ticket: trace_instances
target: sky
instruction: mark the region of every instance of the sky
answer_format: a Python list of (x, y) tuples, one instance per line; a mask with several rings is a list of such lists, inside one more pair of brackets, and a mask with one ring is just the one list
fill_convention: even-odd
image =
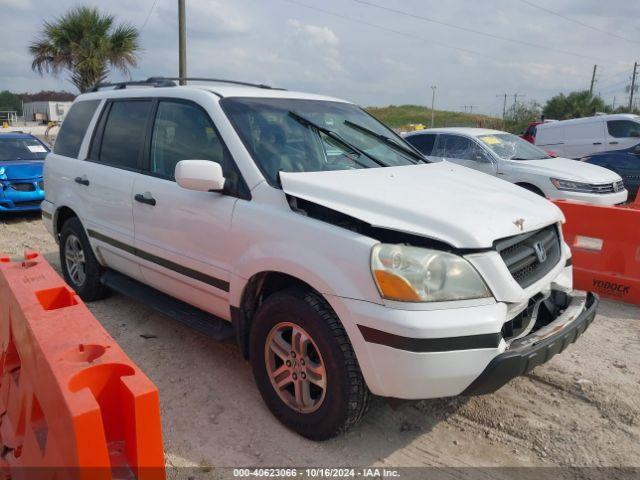
[[(610, 104), (628, 102), (627, 86), (636, 60), (640, 61), (640, 3), (624, 0), (407, 0), (187, 0), (187, 58), (189, 75), (241, 80), (340, 97), (367, 106), (411, 104), (431, 105), (432, 86), (436, 86), (436, 108), (457, 111), (470, 111), (501, 116), (505, 92), (512, 105), (514, 92), (520, 94), (518, 101), (543, 103), (556, 93), (589, 88), (594, 63), (598, 65), (594, 91)], [(139, 65), (131, 70), (131, 78), (141, 79), (156, 75), (177, 76), (177, 0), (0, 0), (3, 30), (0, 60), (0, 89), (20, 92), (53, 89), (76, 90), (63, 74), (59, 78), (33, 73), (27, 45), (37, 37), (44, 21), (51, 21), (76, 5), (94, 5), (141, 29)], [(121, 74), (113, 73), (110, 80), (123, 79)]]

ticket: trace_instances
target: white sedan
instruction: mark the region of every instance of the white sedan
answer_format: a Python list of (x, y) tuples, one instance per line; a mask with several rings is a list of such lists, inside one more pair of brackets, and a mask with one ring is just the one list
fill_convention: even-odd
[(404, 139), (432, 160), (442, 159), (496, 176), (551, 199), (564, 199), (581, 201), (601, 205), (613, 205), (626, 202), (628, 194), (619, 175), (612, 171), (601, 167), (570, 159), (550, 157), (546, 152), (514, 135), (502, 131), (476, 128), (437, 128), (409, 133)]

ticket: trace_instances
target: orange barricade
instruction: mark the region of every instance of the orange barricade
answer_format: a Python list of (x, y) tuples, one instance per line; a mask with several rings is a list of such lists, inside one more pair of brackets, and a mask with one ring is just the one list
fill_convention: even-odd
[(6, 476), (15, 479), (110, 479), (115, 478), (164, 479), (165, 475), (157, 388), (126, 355), (75, 294), (39, 254), (26, 252), (24, 262), (10, 262), (8, 257), (0, 257), (0, 345), (1, 361), (0, 394), (0, 465)]
[(640, 304), (640, 194), (634, 204), (622, 206), (600, 206), (568, 201), (555, 201), (565, 214), (566, 220), (563, 230), (565, 240), (572, 250), (574, 271), (574, 284), (577, 289), (593, 291), (604, 297), (635, 304)]

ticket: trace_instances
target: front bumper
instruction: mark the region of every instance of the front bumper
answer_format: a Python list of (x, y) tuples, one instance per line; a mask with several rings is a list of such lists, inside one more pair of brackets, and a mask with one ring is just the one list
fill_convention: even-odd
[(626, 202), (628, 197), (628, 193), (626, 189), (614, 193), (602, 194), (588, 193), (564, 191), (555, 189), (550, 197), (555, 200), (568, 200), (584, 202), (596, 205), (601, 205), (605, 206), (616, 205)]
[(401, 310), (358, 300), (330, 297), (329, 302), (342, 320), (349, 336), (368, 387), (376, 395), (401, 399), (421, 399), (485, 393), (495, 390), (517, 375), (524, 374), (562, 350), (582, 333), (594, 318), (598, 303), (595, 295), (582, 292), (571, 292), (555, 283), (548, 292), (549, 298), (566, 291), (569, 301), (566, 307), (559, 305), (555, 313), (534, 327), (531, 321), (529, 330), (514, 335), (507, 327), (516, 314), (503, 302), (499, 302), (424, 310)]
[[(1, 187), (0, 196), (0, 212), (18, 212), (39, 211), (41, 202), (44, 200), (45, 193), (40, 184), (43, 179), (39, 179), (15, 181), (5, 181)], [(14, 184), (31, 185), (32, 190), (26, 191), (14, 190), (11, 185)]]
[(512, 342), (507, 350), (493, 359), (478, 378), (464, 390), (463, 395), (480, 395), (494, 392), (515, 377), (527, 374), (537, 366), (546, 362), (558, 353), (562, 352), (582, 334), (594, 320), (599, 302), (598, 297), (592, 293), (579, 292), (578, 295), (570, 297), (570, 302), (563, 313), (554, 321), (532, 334)]

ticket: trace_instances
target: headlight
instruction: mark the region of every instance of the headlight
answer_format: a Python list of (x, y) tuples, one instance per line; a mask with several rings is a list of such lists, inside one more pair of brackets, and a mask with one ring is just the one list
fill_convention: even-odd
[(569, 191), (584, 192), (589, 193), (593, 191), (592, 185), (587, 183), (576, 182), (572, 181), (553, 178), (551, 178), (551, 183), (559, 190)]
[(422, 248), (388, 244), (377, 244), (372, 251), (372, 272), (381, 296), (386, 299), (409, 302), (425, 302), (458, 300), (490, 297), (491, 293), (480, 275), (467, 260), (454, 254)]

